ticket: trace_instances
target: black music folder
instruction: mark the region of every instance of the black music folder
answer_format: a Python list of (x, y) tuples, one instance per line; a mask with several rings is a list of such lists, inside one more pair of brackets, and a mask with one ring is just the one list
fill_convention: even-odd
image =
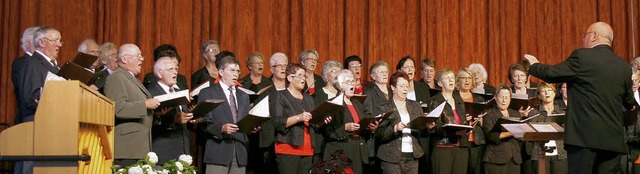
[(248, 115), (247, 115), (237, 122), (236, 124), (240, 130), (239, 131), (246, 134), (250, 133), (254, 128), (258, 127), (264, 123), (265, 122), (270, 120), (271, 119), (269, 107), (269, 96), (267, 96), (261, 100), (249, 111)]

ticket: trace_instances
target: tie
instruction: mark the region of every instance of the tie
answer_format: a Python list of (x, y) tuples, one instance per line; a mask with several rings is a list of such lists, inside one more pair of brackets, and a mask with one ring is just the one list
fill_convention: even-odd
[(233, 86), (230, 86), (229, 89), (230, 94), (229, 95), (229, 103), (233, 118), (234, 123), (237, 122), (238, 116), (236, 102), (236, 100), (233, 93)]
[(52, 63), (55, 68), (59, 70), (60, 68), (56, 62), (55, 60), (51, 60), (50, 62)]
[(175, 91), (173, 87), (170, 87), (169, 91), (170, 93), (174, 93)]
[[(177, 89), (178, 88), (172, 87), (169, 88), (169, 93), (174, 93)], [(178, 113), (180, 113), (182, 110), (182, 106), (180, 105), (179, 104), (177, 108), (176, 108)]]

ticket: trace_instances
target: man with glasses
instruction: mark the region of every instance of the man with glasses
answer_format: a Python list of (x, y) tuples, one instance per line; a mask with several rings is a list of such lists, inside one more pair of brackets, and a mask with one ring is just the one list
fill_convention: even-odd
[[(204, 116), (204, 120), (200, 129), (208, 135), (206, 142), (204, 156), (204, 162), (206, 165), (206, 173), (221, 173), (242, 174), (246, 173), (246, 167), (248, 159), (248, 153), (247, 149), (248, 141), (247, 135), (239, 131), (238, 125), (236, 123), (249, 113), (249, 95), (237, 89), (236, 85), (240, 72), (240, 68), (238, 60), (232, 56), (226, 56), (224, 57), (217, 57), (216, 64), (220, 78), (220, 82), (202, 90), (198, 99), (198, 103), (208, 99), (217, 99), (226, 100), (222, 104)], [(252, 131), (257, 131), (257, 128)]]
[(28, 122), (34, 120), (34, 116), (40, 97), (41, 91), (44, 85), (46, 77), (49, 72), (56, 74), (60, 68), (56, 60), (60, 49), (62, 45), (60, 32), (49, 26), (44, 26), (35, 31), (33, 42), (35, 47), (35, 52), (30, 57), (25, 60), (24, 68), (21, 70), (22, 78), (18, 87), (18, 95), (20, 112), (20, 116), (16, 119), (16, 123)]
[[(172, 159), (178, 159), (179, 156), (183, 154), (189, 154), (189, 132), (186, 123), (194, 116), (189, 111), (188, 105), (181, 105), (179, 106), (172, 106), (157, 108), (153, 117), (152, 134), (152, 150), (158, 155), (158, 165), (162, 166), (166, 162)], [(147, 88), (151, 95), (155, 96), (178, 92), (186, 89), (181, 89), (177, 84), (177, 78), (178, 74), (177, 69), (177, 65), (172, 61), (173, 57), (177, 56), (173, 51), (164, 51), (157, 56), (161, 57), (154, 63), (154, 74), (158, 80), (156, 83), (149, 84)]]
[(108, 76), (104, 89), (106, 96), (115, 102), (115, 128), (114, 147), (115, 151), (114, 164), (116, 168), (123, 167), (133, 164), (140, 159), (144, 159), (147, 153), (151, 151), (151, 135), (150, 135), (154, 111), (160, 104), (158, 100), (154, 98), (136, 77), (141, 71), (141, 64), (144, 59), (138, 46), (131, 44), (124, 44), (119, 48), (117, 56), (117, 62), (119, 66), (112, 74)]
[(621, 105), (628, 110), (636, 109), (637, 105), (633, 97), (632, 89), (631, 70), (628, 63), (614, 53), (611, 47), (613, 39), (613, 31), (610, 25), (603, 22), (596, 22), (590, 26), (584, 34), (583, 40), (584, 48), (575, 50), (565, 61), (553, 66), (539, 63), (537, 58), (528, 54), (524, 56), (531, 65), (528, 71), (530, 74), (547, 82), (557, 83), (566, 82), (568, 87), (568, 96), (572, 99), (568, 101), (564, 143), (568, 156), (568, 165), (569, 173), (617, 173), (621, 171), (620, 162), (622, 154), (627, 153), (623, 123), (623, 113)]

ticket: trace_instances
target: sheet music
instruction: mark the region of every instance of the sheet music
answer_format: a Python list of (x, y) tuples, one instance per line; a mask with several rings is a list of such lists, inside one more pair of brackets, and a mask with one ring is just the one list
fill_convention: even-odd
[(550, 124), (531, 124), (532, 127), (538, 132), (559, 132)]
[(344, 101), (344, 93), (340, 93), (340, 94), (333, 99), (334, 100), (328, 101), (331, 103), (338, 105), (343, 105)]
[(191, 97), (193, 97), (199, 94), (201, 90), (210, 86), (210, 82), (208, 81), (205, 82), (194, 89), (192, 91), (190, 94)]
[(46, 78), (46, 81), (66, 81), (66, 79), (57, 75), (52, 73), (53, 72), (48, 71)]
[(520, 94), (512, 93), (512, 98), (515, 99), (520, 99), (527, 100), (528, 98), (528, 94)]
[(153, 97), (155, 98), (161, 102), (162, 102), (173, 99), (181, 97), (186, 97), (188, 100), (189, 91), (187, 90), (183, 90), (179, 91), (172, 93), (160, 95)]
[(262, 117), (270, 117), (269, 102), (268, 104), (269, 98), (269, 96), (266, 96), (266, 97), (256, 104), (249, 112), (250, 116), (251, 115)]
[(442, 114), (444, 107), (446, 103), (446, 101), (442, 103), (433, 110), (426, 116), (428, 117), (438, 117)]

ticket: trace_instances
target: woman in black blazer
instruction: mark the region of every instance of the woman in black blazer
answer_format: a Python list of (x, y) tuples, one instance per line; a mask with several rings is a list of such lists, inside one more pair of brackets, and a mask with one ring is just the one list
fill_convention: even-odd
[[(276, 130), (276, 140), (275, 147), (276, 159), (278, 163), (278, 169), (281, 174), (287, 174), (308, 173), (313, 163), (313, 157), (316, 151), (321, 151), (322, 142), (317, 140), (315, 134), (317, 126), (309, 123), (312, 117), (311, 112), (315, 107), (313, 100), (308, 94), (302, 92), (305, 82), (305, 71), (300, 64), (289, 64), (286, 69), (287, 81), (289, 84), (286, 90), (278, 91), (276, 93), (275, 115), (273, 117), (273, 124)], [(328, 123), (330, 119), (325, 119), (325, 123)]]
[[(469, 156), (468, 173), (473, 174), (478, 174), (482, 173), (482, 156), (484, 152), (485, 146), (485, 141), (484, 134), (480, 125), (478, 121), (474, 125), (472, 122), (473, 130), (469, 134)], [(477, 85), (476, 81), (477, 79), (472, 71), (467, 68), (463, 67), (458, 71), (458, 75), (456, 76), (457, 88), (461, 97), (462, 101), (467, 102), (485, 102), (484, 98), (480, 95), (471, 92)], [(477, 118), (479, 115), (471, 115)]]
[[(380, 127), (376, 132), (376, 139), (381, 143), (377, 153), (377, 157), (382, 160), (381, 165), (384, 174), (390, 174), (400, 173), (407, 174), (417, 174), (419, 164), (418, 160), (424, 153), (420, 144), (417, 138), (421, 131), (428, 131), (426, 130), (418, 130), (409, 128), (408, 123), (412, 120), (423, 115), (422, 109), (419, 103), (414, 101), (408, 100), (406, 97), (408, 93), (409, 83), (409, 78), (404, 72), (396, 72), (391, 76), (390, 81), (391, 87), (394, 93), (392, 100), (384, 107), (387, 109), (398, 109), (394, 113), (380, 123)], [(427, 123), (427, 129), (432, 129), (435, 123)]]
[(505, 132), (501, 131), (500, 125), (496, 124), (501, 117), (522, 117), (518, 111), (508, 108), (511, 101), (511, 95), (512, 93), (510, 87), (501, 84), (497, 89), (495, 97), (497, 107), (486, 110), (487, 114), (483, 118), (484, 122), (482, 125), (486, 140), (486, 150), (483, 158), (485, 173), (489, 174), (498, 173), (520, 173), (520, 166), (522, 162), (521, 151), (521, 142), (513, 137), (513, 135), (509, 132)]
[(436, 121), (436, 125), (431, 138), (433, 145), (432, 159), (433, 173), (450, 174), (448, 173), (466, 174), (467, 170), (469, 155), (469, 145), (467, 133), (467, 130), (459, 130), (457, 131), (444, 129), (442, 125), (449, 124), (467, 125), (470, 118), (466, 116), (464, 100), (463, 102), (459, 92), (455, 91), (456, 84), (456, 80), (454, 72), (451, 69), (447, 68), (438, 72), (438, 85), (441, 87), (442, 91), (431, 98), (432, 110), (439, 104), (446, 102), (443, 112), (443, 115)]
[(361, 103), (355, 99), (351, 98), (354, 94), (356, 81), (350, 70), (341, 70), (334, 79), (335, 85), (344, 95), (344, 100), (345, 104), (341, 112), (338, 112), (333, 118), (332, 122), (325, 127), (324, 132), (326, 143), (324, 159), (328, 159), (333, 152), (337, 150), (343, 150), (346, 155), (351, 159), (351, 167), (355, 173), (363, 173), (363, 164), (369, 164), (369, 157), (367, 143), (369, 141), (378, 125), (378, 123), (376, 122), (364, 125), (360, 125), (360, 120), (365, 117), (363, 107)]

